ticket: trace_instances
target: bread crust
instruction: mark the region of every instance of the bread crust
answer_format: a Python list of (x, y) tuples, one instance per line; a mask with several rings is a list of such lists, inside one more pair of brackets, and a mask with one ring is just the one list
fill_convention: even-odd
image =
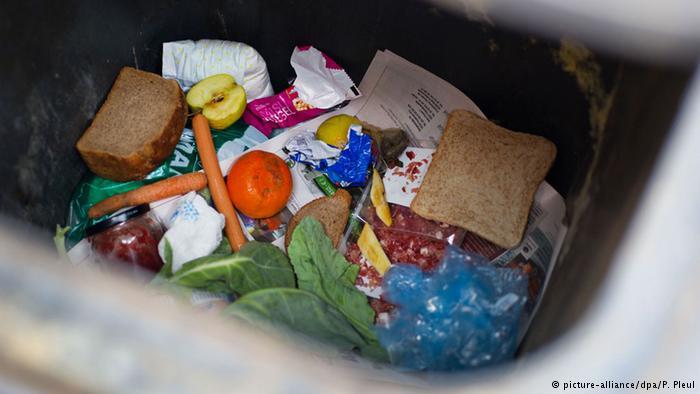
[[(174, 110), (168, 121), (157, 135), (145, 143), (141, 149), (125, 156), (102, 150), (98, 150), (85, 146), (83, 137), (91, 131), (94, 121), (77, 142), (76, 147), (89, 169), (95, 174), (108, 179), (121, 182), (142, 179), (171, 155), (180, 138), (187, 119), (187, 107), (185, 96), (176, 81), (172, 80), (165, 81), (179, 92)], [(107, 103), (113, 98), (114, 88), (109, 93), (105, 102), (97, 113), (95, 119), (102, 116)], [(117, 81), (127, 72), (134, 72), (129, 67), (125, 67), (120, 71)]]
[[(331, 240), (333, 245), (337, 247), (341, 239), (349, 218), (350, 208), (352, 198), (346, 190), (342, 189), (338, 189), (334, 195), (330, 197), (323, 197), (313, 200), (302, 207), (292, 218), (288, 223), (285, 238), (285, 247), (289, 247), (294, 229), (303, 218), (309, 216), (316, 218), (322, 225), (324, 230)], [(326, 210), (334, 211), (341, 210), (343, 212), (334, 212), (339, 214), (329, 218), (321, 213)]]

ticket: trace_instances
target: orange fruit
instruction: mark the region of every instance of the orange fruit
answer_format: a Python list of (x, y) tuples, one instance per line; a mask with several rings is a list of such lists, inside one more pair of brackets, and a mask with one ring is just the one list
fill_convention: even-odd
[(231, 199), (236, 209), (248, 217), (256, 219), (267, 218), (273, 216), (285, 207), (292, 191), (292, 179), (290, 171), (285, 162), (275, 154), (263, 151), (251, 151), (241, 156), (232, 166), (227, 179), (227, 188)]

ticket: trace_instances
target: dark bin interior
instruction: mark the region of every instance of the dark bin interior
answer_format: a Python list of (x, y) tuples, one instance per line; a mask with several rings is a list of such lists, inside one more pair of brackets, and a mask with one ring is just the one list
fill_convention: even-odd
[(275, 91), (285, 88), (293, 74), (288, 60), (295, 44), (313, 44), (344, 66), (358, 84), (377, 49), (388, 49), (440, 76), (467, 94), (489, 118), (508, 128), (542, 135), (555, 142), (559, 154), (547, 179), (566, 199), (571, 227), (542, 305), (521, 350), (527, 352), (555, 339), (581, 317), (604, 277), (613, 253), (632, 213), (676, 112), (691, 69), (631, 61), (584, 50), (569, 41), (551, 40), (454, 15), (427, 3), (412, 1), (276, 1), (266, 0), (82, 2), (69, 0), (60, 2), (12, 2), (0, 15), (0, 29), (5, 54), (0, 69), (1, 163), (0, 213), (38, 225), (47, 240), (55, 224), (63, 224), (70, 194), (87, 170), (73, 146), (98, 109), (120, 68), (127, 65), (160, 73), (161, 43), (181, 39), (218, 38), (245, 42), (255, 47), (266, 60)]

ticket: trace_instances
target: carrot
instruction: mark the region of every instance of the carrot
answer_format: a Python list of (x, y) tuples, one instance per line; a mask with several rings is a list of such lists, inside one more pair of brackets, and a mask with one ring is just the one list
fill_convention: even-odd
[(214, 146), (208, 121), (202, 114), (196, 114), (192, 121), (195, 139), (202, 166), (207, 178), (211, 195), (214, 203), (217, 209), (225, 218), (225, 232), (234, 252), (238, 251), (246, 241), (231, 200), (229, 196), (219, 164)]
[(136, 189), (109, 197), (92, 206), (88, 211), (88, 217), (92, 219), (114, 212), (122, 208), (146, 203), (150, 203), (162, 199), (204, 188), (207, 184), (207, 178), (202, 172), (197, 172), (177, 176), (169, 178), (147, 185), (142, 186)]

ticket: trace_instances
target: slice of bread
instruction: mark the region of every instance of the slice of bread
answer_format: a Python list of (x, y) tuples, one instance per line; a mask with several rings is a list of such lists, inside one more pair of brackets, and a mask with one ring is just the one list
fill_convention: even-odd
[(510, 131), (467, 111), (457, 110), (450, 114), (446, 128), (419, 190), (411, 205), (411, 209), (420, 216), (465, 228), (502, 247), (511, 248), (520, 243), (526, 226), (529, 212), (537, 189), (549, 170), (556, 156), (556, 146), (545, 138), (528, 134)]
[(106, 99), (91, 124), (78, 141), (76, 147), (90, 170), (99, 176), (116, 181), (126, 181), (140, 179), (144, 177), (159, 165), (172, 153), (183, 131), (187, 117), (187, 107), (184, 95), (176, 81), (165, 79), (156, 74), (138, 70), (125, 66), (120, 72)]
[(349, 193), (343, 189), (338, 189), (332, 197), (323, 197), (313, 200), (302, 207), (292, 218), (288, 224), (285, 237), (285, 247), (289, 247), (294, 229), (303, 218), (309, 216), (313, 217), (319, 221), (322, 225), (326, 234), (331, 240), (333, 245), (337, 247), (343, 234), (348, 221), (352, 199)]

